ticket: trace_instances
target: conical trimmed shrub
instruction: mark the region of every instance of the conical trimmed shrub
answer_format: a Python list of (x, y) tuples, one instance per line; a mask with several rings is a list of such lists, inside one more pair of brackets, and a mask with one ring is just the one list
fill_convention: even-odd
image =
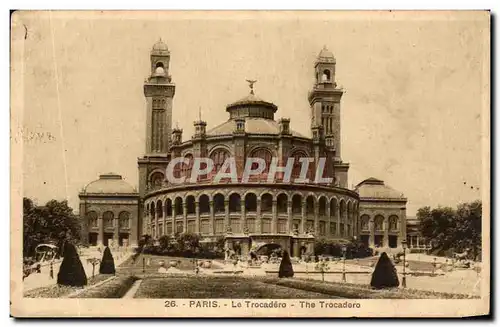
[(371, 282), (370, 284), (372, 288), (380, 289), (387, 288), (393, 288), (399, 286), (399, 282), (396, 269), (386, 252), (383, 252), (380, 257), (378, 261), (372, 274)]
[(76, 249), (74, 245), (70, 243), (66, 243), (64, 246), (64, 257), (58, 273), (57, 280), (57, 284), (61, 285), (72, 286), (78, 286), (82, 287), (87, 285), (87, 278), (82, 264)]
[(104, 252), (100, 265), (99, 273), (102, 274), (115, 274), (115, 268), (114, 259), (109, 248), (110, 247), (106, 247), (104, 251)]
[(279, 268), (279, 278), (286, 278), (293, 277), (294, 273), (289, 253), (285, 250), (283, 253), (283, 257)]

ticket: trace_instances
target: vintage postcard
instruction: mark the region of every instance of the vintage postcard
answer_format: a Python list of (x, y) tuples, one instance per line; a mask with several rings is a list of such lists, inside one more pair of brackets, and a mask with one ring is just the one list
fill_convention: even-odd
[(17, 11), (11, 16), (11, 314), (16, 317), (455, 317), (487, 315), (490, 310), (490, 15), (489, 11), (271, 11), (224, 12), (177, 11)]

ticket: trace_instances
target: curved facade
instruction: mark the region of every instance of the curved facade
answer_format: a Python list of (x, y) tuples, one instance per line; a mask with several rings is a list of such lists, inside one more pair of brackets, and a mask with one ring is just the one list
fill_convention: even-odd
[[(358, 226), (359, 196), (355, 191), (347, 189), (347, 174), (349, 165), (340, 158), (340, 102), (343, 92), (335, 83), (335, 60), (330, 52), (323, 48), (315, 63), (317, 81), (309, 94), (312, 139), (290, 129), (290, 120), (286, 118), (275, 120), (279, 106), (255, 96), (253, 88), (254, 81), (250, 81), (250, 94), (226, 106), (228, 120), (208, 130), (207, 123), (201, 120), (194, 122), (195, 133), (190, 140), (182, 140), (182, 130), (174, 128), (169, 139), (163, 132), (171, 129), (170, 120), (155, 121), (155, 117), (170, 117), (175, 87), (170, 79), (158, 80), (154, 71), (144, 87), (148, 107), (147, 154), (139, 160), (140, 190), (142, 201), (142, 233), (158, 238), (164, 235), (187, 232), (198, 233), (206, 240), (212, 240), (220, 236), (226, 237), (228, 249), (236, 242), (240, 243), (243, 254), (253, 247), (263, 244), (275, 243), (292, 252), (294, 256), (313, 251), (314, 237), (323, 237), (350, 240), (359, 234)], [(193, 166), (193, 158), (208, 157), (214, 161), (213, 170), (198, 178), (196, 183), (170, 184), (166, 181), (165, 171), (168, 164), (173, 158), (186, 158), (187, 164), (179, 164), (174, 171), (174, 176), (190, 178)], [(278, 173), (277, 178), (269, 183), (268, 176), (272, 158), (277, 158), (280, 166), (284, 166), (289, 158), (295, 158), (290, 182), (284, 182), (283, 175)], [(260, 174), (252, 177), (245, 183), (241, 182), (242, 172), (248, 157), (264, 159), (267, 168)], [(232, 183), (228, 180), (214, 181), (215, 176), (227, 158), (235, 158), (239, 183)], [(302, 168), (300, 158), (314, 158), (306, 172), (310, 181), (306, 183), (297, 183)], [(323, 177), (332, 179), (326, 183), (316, 183), (314, 179), (320, 157), (326, 160)], [(159, 59), (156, 53), (151, 59), (153, 69)], [(170, 62), (168, 54), (162, 62)], [(162, 145), (168, 148), (168, 152), (163, 151)], [(168, 66), (160, 65), (166, 69), (168, 74)]]
[[(254, 91), (255, 81), (248, 80), (250, 87), (248, 95), (226, 106), (227, 120), (207, 130), (207, 122), (200, 119), (194, 122), (194, 135), (183, 141), (183, 130), (172, 127), (173, 100), (176, 88), (170, 73), (170, 50), (160, 39), (150, 51), (151, 72), (143, 86), (146, 103), (145, 154), (138, 159), (139, 183), (136, 229), (131, 239), (137, 240), (141, 235), (147, 234), (157, 239), (164, 235), (180, 233), (199, 233), (204, 241), (214, 241), (219, 237), (225, 237), (227, 249), (239, 249), (244, 256), (251, 248), (267, 244), (276, 244), (290, 251), (293, 256), (312, 253), (315, 238), (322, 237), (343, 241), (358, 238), (373, 246), (378, 242), (380, 216), (385, 217), (381, 226), (386, 226), (390, 236), (406, 225), (400, 210), (407, 203), (405, 198), (380, 200), (394, 195), (394, 190), (365, 183), (352, 191), (347, 187), (349, 164), (341, 159), (341, 98), (345, 92), (335, 82), (336, 61), (329, 49), (323, 48), (314, 62), (315, 81), (308, 95), (310, 137), (292, 130), (288, 118), (278, 118), (279, 106), (257, 96)], [(248, 158), (261, 158), (266, 164), (266, 169), (244, 181), (242, 175)], [(213, 162), (213, 169), (190, 181), (193, 170), (194, 158), (210, 158)], [(234, 159), (238, 184), (228, 178), (219, 180), (215, 178), (228, 158)], [(271, 162), (277, 162), (279, 167), (287, 166), (289, 158), (294, 158), (291, 168), (291, 179), (287, 179), (281, 171), (269, 180)], [(185, 182), (171, 184), (166, 177), (167, 167), (176, 158), (184, 159), (184, 163), (176, 164), (172, 174), (177, 178), (186, 177)], [(98, 214), (102, 219), (102, 225), (94, 226), (95, 215), (85, 217), (85, 223), (98, 231), (105, 231), (105, 218)], [(96, 181), (92, 189), (110, 189), (108, 181)], [(116, 187), (124, 192), (129, 189), (125, 184), (114, 181)], [(307, 168), (302, 167), (302, 158), (312, 158)], [(315, 179), (321, 170), (323, 180)], [(386, 246), (389, 238), (385, 237), (381, 244)], [(305, 174), (307, 181), (299, 181)], [(399, 243), (402, 235), (397, 234)]]

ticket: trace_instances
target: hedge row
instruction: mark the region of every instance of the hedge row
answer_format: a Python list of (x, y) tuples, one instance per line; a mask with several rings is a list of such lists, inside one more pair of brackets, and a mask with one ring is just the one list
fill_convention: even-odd
[(124, 296), (138, 278), (134, 276), (121, 276), (123, 277), (118, 277), (110, 281), (96, 287), (83, 292), (75, 298), (120, 298)]

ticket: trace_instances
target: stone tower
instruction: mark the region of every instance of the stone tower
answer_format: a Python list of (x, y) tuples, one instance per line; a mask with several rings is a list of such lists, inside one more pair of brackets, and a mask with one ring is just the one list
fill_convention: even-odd
[(309, 93), (308, 99), (310, 104), (312, 117), (311, 126), (314, 129), (321, 125), (324, 136), (325, 143), (333, 155), (335, 175), (337, 179), (336, 183), (340, 186), (347, 187), (347, 173), (349, 165), (342, 162), (341, 151), (341, 115), (340, 102), (344, 91), (338, 87), (335, 79), (336, 67), (336, 60), (333, 54), (325, 47), (322, 48), (314, 64), (315, 72), (315, 82), (313, 88)]
[(165, 154), (169, 151), (170, 139), (172, 125), (172, 104), (175, 91), (175, 86), (171, 81), (171, 77), (169, 74), (170, 53), (166, 44), (160, 40), (153, 47), (150, 54), (151, 68), (151, 74), (144, 83), (144, 93), (147, 102), (146, 155)]
[(146, 140), (144, 156), (138, 159), (139, 181), (139, 195), (141, 200), (139, 206), (139, 225), (144, 227), (143, 220), (145, 208), (142, 201), (147, 191), (153, 189), (161, 187), (165, 180), (165, 174), (166, 168), (170, 159), (170, 152), (172, 128), (172, 119), (173, 99), (175, 92), (175, 86), (169, 73), (170, 52), (166, 44), (160, 39), (152, 48), (150, 55), (150, 76), (144, 81), (144, 93), (146, 100)]

